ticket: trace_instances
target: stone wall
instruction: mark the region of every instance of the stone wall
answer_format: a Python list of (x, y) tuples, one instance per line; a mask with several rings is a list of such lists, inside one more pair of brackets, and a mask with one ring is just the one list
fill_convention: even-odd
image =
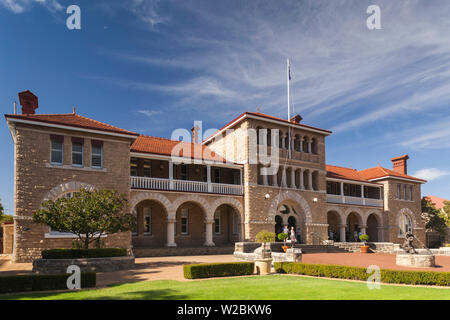
[(2, 253), (5, 254), (12, 254), (13, 252), (14, 232), (14, 224), (12, 223), (3, 223), (2, 227), (3, 229), (3, 246)]
[[(15, 249), (13, 257), (13, 262), (28, 262), (40, 257), (40, 252), (45, 249), (72, 247), (72, 238), (54, 238), (49, 235), (49, 226), (35, 224), (31, 219), (33, 211), (37, 210), (45, 199), (55, 199), (65, 193), (76, 191), (80, 188), (114, 189), (129, 197), (130, 183), (129, 163), (130, 159), (130, 139), (121, 138), (97, 134), (57, 129), (51, 129), (33, 125), (15, 124), (15, 157), (16, 161), (15, 170)], [(50, 164), (50, 134), (64, 135), (64, 163), (60, 166)], [(71, 166), (71, 137), (77, 137), (84, 138), (84, 167), (80, 168)], [(91, 169), (91, 139), (103, 141), (103, 169)], [(105, 246), (130, 248), (131, 233), (127, 232), (121, 234), (111, 235), (105, 238)]]

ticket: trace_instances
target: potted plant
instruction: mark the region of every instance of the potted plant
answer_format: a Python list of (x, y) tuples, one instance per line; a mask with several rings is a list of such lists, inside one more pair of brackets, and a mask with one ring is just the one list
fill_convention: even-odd
[(271, 255), (271, 250), (266, 248), (266, 244), (275, 241), (275, 233), (264, 230), (259, 232), (256, 236), (257, 241), (262, 244), (262, 251), (261, 258), (255, 259), (255, 269), (257, 274), (265, 275), (270, 273), (271, 271), (272, 260)]
[(369, 236), (366, 234), (361, 234), (359, 237), (359, 238), (363, 243), (364, 244), (360, 247), (361, 249), (361, 253), (368, 253), (369, 246), (365, 243), (369, 240)]
[(282, 248), (285, 253), (286, 251), (289, 247), (286, 242), (287, 238), (288, 238), (288, 234), (286, 233), (279, 233), (277, 237), (278, 237), (279, 240), (284, 242), (284, 246), (283, 244)]

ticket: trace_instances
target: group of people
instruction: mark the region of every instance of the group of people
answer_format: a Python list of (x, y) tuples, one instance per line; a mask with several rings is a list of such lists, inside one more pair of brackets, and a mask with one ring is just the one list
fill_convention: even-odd
[(289, 235), (289, 238), (292, 243), (297, 242), (301, 243), (300, 232), (299, 228), (297, 228), (297, 235), (294, 226), (291, 227), (289, 231), (289, 229), (287, 225), (284, 225), (282, 232)]

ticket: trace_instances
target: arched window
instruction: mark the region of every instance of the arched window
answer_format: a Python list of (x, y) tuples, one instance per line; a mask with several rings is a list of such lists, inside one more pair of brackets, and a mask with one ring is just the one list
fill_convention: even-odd
[(285, 214), (289, 214), (290, 212), (290, 210), (288, 206), (286, 205), (282, 205), (281, 207), (280, 205), (279, 211), (280, 213)]
[(402, 213), (401, 214), (399, 221), (399, 233), (400, 235), (404, 235), (408, 232), (412, 232), (412, 221), (408, 214)]

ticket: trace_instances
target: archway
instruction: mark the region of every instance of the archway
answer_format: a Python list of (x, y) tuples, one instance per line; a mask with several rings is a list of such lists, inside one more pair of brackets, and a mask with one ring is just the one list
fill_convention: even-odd
[(341, 219), (338, 212), (334, 211), (328, 211), (327, 214), (328, 232), (329, 241), (330, 240), (345, 242), (345, 239), (339, 239), (341, 238), (340, 231)]
[(231, 205), (227, 204), (221, 204), (216, 210), (214, 214), (213, 235), (213, 241), (216, 246), (233, 244), (241, 240), (242, 226), (240, 215)]
[(153, 248), (165, 246), (167, 241), (167, 210), (163, 204), (155, 200), (146, 199), (140, 202), (135, 206), (136, 222), (136, 229), (133, 233), (132, 238), (132, 243), (134, 247), (148, 247)]
[(377, 217), (375, 214), (371, 214), (368, 216), (367, 223), (367, 234), (369, 237), (369, 241), (372, 242), (377, 242), (379, 241), (378, 236), (378, 229), (379, 225)]
[(288, 234), (290, 234), (291, 227), (294, 227), (297, 242), (301, 243), (305, 240), (303, 237), (303, 232), (306, 231), (305, 218), (301, 206), (293, 200), (285, 200), (279, 205), (278, 209), (278, 213), (275, 218), (275, 232), (277, 236), (279, 232), (283, 232), (284, 227), (287, 226), (289, 231)]
[(202, 205), (193, 201), (187, 201), (179, 205), (176, 211), (175, 236), (175, 241), (178, 247), (195, 247), (202, 246), (205, 242), (205, 219), (207, 218), (207, 214)]
[(350, 212), (347, 217), (346, 222), (346, 241), (355, 242), (359, 241), (358, 234), (360, 231), (360, 227), (362, 224), (362, 219), (360, 215), (358, 213), (354, 212)]

